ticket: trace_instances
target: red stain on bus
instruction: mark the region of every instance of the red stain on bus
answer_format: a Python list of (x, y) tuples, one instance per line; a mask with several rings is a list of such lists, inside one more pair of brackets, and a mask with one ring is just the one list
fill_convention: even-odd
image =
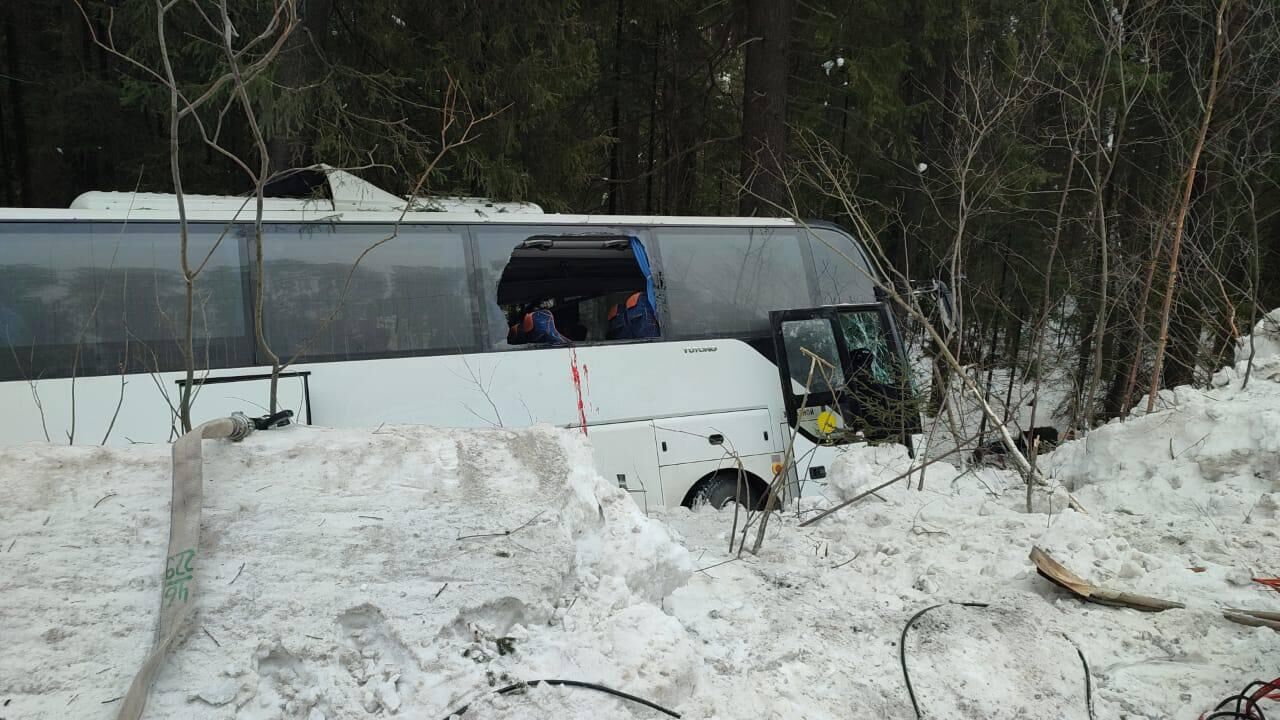
[(570, 348), (571, 356), (571, 376), (577, 397), (577, 408), (580, 426), (583, 433), (587, 435), (587, 428), (583, 395), (582, 381), (587, 369), (585, 365), (582, 368), (582, 374), (580, 374), (576, 354), (576, 348)]

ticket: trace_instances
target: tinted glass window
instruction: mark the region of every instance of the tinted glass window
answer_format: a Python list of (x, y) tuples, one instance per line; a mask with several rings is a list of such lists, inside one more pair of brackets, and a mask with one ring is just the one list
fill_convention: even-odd
[[(845, 385), (837, 343), (830, 320), (823, 318), (813, 318), (782, 322), (781, 331), (789, 370), (793, 383), (793, 392), (801, 394), (805, 392), (838, 392)], [(819, 364), (806, 351), (826, 362)]]
[[(0, 226), (0, 379), (79, 376), (176, 370), (184, 367), (178, 343), (185, 331), (185, 285), (180, 268), (179, 232), (176, 224), (162, 223), (11, 223)], [(188, 257), (193, 268), (208, 258), (195, 283), (194, 342), (197, 369), (248, 365), (253, 361), (247, 341), (240, 245), (234, 233), (224, 236), (223, 226), (191, 225)]]
[(815, 228), (808, 232), (815, 268), (815, 293), (817, 304), (822, 305), (875, 302), (874, 283), (863, 255), (847, 236), (830, 229)]
[(851, 355), (863, 351), (867, 352), (870, 363), (868, 369), (874, 381), (887, 384), (891, 382), (893, 362), (888, 336), (884, 328), (879, 312), (873, 311), (841, 313), (839, 317), (840, 325), (846, 345)]
[(265, 290), (264, 325), (273, 351), (285, 361), (299, 354), (310, 358), (336, 360), (420, 352), (464, 351), (475, 347), (471, 297), (468, 288), (462, 229), (443, 226), (395, 226), (317, 223), (305, 225), (271, 225), (264, 228)]
[(667, 311), (673, 331), (679, 336), (705, 337), (718, 335), (765, 334), (769, 332), (768, 313), (773, 310), (805, 308), (812, 305), (797, 231), (753, 228), (672, 228), (657, 230), (661, 252)]

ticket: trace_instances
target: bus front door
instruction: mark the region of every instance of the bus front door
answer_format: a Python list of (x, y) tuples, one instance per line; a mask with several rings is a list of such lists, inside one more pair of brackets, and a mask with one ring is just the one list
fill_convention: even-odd
[(887, 308), (878, 303), (779, 311), (769, 313), (788, 422), (811, 441), (825, 446), (867, 441), (896, 441), (911, 449), (911, 435), (921, 432), (922, 423), (909, 379), (909, 370), (903, 345)]

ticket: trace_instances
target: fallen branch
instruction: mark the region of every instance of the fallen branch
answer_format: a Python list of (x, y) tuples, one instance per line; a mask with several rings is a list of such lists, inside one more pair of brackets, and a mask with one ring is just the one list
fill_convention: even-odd
[(524, 529), (530, 525), (547, 510), (542, 510), (520, 526), (513, 529), (494, 533), (486, 533), (458, 536), (455, 541), (470, 539), (493, 537), (505, 537), (510, 536)]
[[(1032, 548), (1030, 558), (1042, 576), (1084, 600), (1100, 604), (1134, 609), (1146, 612), (1159, 612), (1172, 609), (1182, 609), (1186, 607), (1183, 603), (1098, 587), (1069, 570), (1037, 546)], [(1234, 608), (1220, 608), (1219, 611), (1225, 619), (1238, 624), (1254, 627), (1267, 627), (1280, 632), (1280, 612), (1257, 611)]]
[(897, 482), (914, 474), (917, 470), (921, 470), (954, 454), (960, 452), (961, 448), (957, 447), (934, 458), (928, 460), (918, 465), (914, 465), (908, 470), (870, 489), (863, 492), (852, 498), (822, 512), (818, 515), (799, 524), (799, 527), (807, 527), (844, 508)]

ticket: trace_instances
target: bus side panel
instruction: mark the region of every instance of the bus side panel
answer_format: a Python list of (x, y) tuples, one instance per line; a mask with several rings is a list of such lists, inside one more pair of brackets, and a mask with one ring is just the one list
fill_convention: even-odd
[[(454, 356), (420, 357), (295, 365), (290, 371), (309, 372), (311, 422), (319, 426), (373, 428), (383, 424), (424, 424), (451, 427), (517, 427), (540, 423), (578, 427), (768, 408), (773, 428), (784, 420), (776, 367), (748, 345), (735, 339), (710, 341), (624, 344), (523, 350)], [(176, 436), (173, 408), (177, 406), (179, 373), (159, 374), (99, 377), (75, 379), (64, 379), (0, 383), (0, 444), (46, 440), (65, 443), (73, 425), (71, 408), (74, 396), (74, 436), (77, 444), (99, 444), (111, 426), (108, 444), (164, 443)], [(194, 403), (193, 418), (201, 419), (239, 409), (251, 415), (265, 414), (268, 403), (267, 382), (257, 381), (204, 385)], [(281, 402), (305, 421), (294, 379), (283, 378)], [(212, 371), (210, 377), (229, 377), (268, 373), (267, 367)], [(723, 448), (706, 443), (706, 454), (685, 459), (714, 460), (724, 456)], [(684, 493), (662, 494), (663, 504), (678, 505)]]
[(664, 502), (658, 464), (654, 425), (651, 421), (600, 425), (589, 428), (589, 438), (594, 452), (596, 468), (608, 484), (614, 484), (629, 493), (641, 508), (647, 512), (651, 508), (663, 506)]

